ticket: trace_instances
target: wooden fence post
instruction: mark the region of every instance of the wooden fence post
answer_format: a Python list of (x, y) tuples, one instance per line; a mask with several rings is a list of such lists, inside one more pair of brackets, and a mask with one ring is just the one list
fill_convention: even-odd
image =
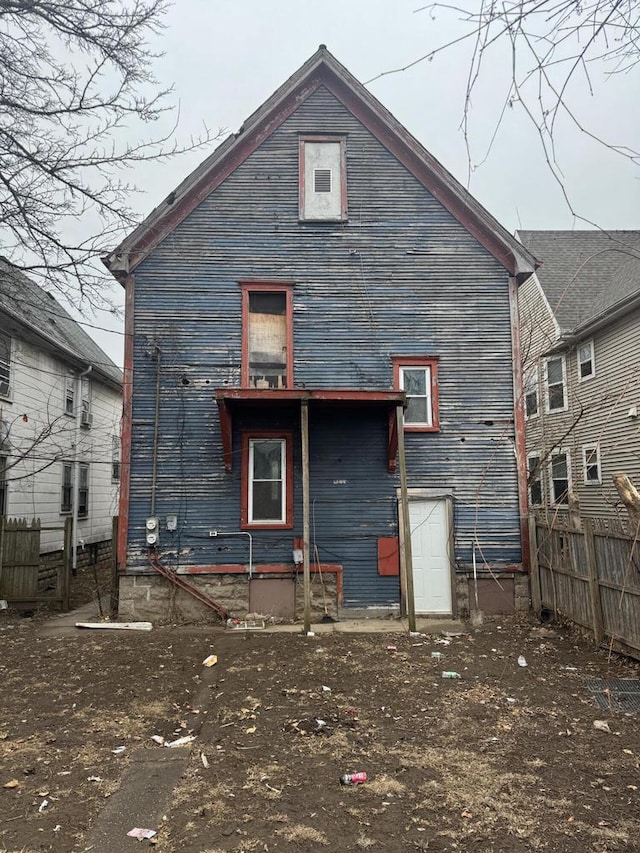
[(63, 556), (62, 579), (62, 609), (66, 611), (70, 609), (70, 591), (72, 563), (72, 541), (73, 521), (71, 517), (65, 518), (64, 533)]
[(111, 559), (111, 585), (110, 616), (111, 619), (116, 619), (118, 615), (119, 595), (119, 579), (117, 559), (118, 518), (118, 516), (112, 517), (112, 536)]
[(530, 577), (532, 608), (536, 616), (540, 617), (542, 606), (542, 596), (539, 567), (537, 541), (536, 516), (531, 513), (528, 517), (529, 533), (530, 567), (531, 573)]
[(604, 638), (603, 622), (597, 564), (592, 521), (588, 518), (584, 518), (582, 522), (588, 571), (589, 583), (589, 589), (594, 639), (596, 646), (600, 645)]

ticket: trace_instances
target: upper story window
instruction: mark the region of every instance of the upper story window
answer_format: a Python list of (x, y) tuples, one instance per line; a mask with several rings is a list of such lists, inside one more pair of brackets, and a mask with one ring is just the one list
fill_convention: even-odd
[(81, 392), (82, 396), (81, 405), (81, 425), (88, 428), (92, 425), (91, 400), (91, 384), (88, 378), (84, 377), (82, 380)]
[(552, 356), (546, 360), (547, 410), (549, 412), (565, 410), (567, 406), (566, 381), (566, 364), (564, 355)]
[[(75, 465), (71, 462), (63, 462), (62, 469), (61, 513), (65, 514), (73, 512), (74, 494), (74, 471)], [(89, 466), (85, 462), (78, 465), (79, 478), (78, 481), (78, 518), (84, 518), (88, 517), (89, 511)]]
[(578, 372), (579, 381), (583, 381), (595, 376), (595, 367), (594, 344), (592, 339), (578, 346), (577, 352)]
[(528, 419), (538, 414), (539, 409), (538, 374), (538, 369), (536, 365), (526, 370), (524, 381), (525, 409), (525, 414)]
[(530, 454), (527, 459), (528, 465), (528, 478), (529, 500), (530, 506), (540, 506), (543, 502), (542, 479), (541, 474), (540, 457), (536, 454)]
[(121, 441), (119, 435), (114, 435), (112, 438), (112, 473), (111, 478), (114, 483), (120, 481), (121, 467)]
[(393, 356), (395, 380), (395, 388), (406, 391), (407, 399), (407, 405), (404, 415), (405, 429), (411, 431), (439, 431), (438, 381), (437, 377), (438, 359), (435, 357)]
[(4, 333), (0, 332), (0, 396), (7, 398), (10, 394), (11, 352), (11, 337)]
[(242, 332), (242, 387), (281, 389), (292, 387), (293, 381), (292, 286), (286, 284), (241, 282), (243, 303)]
[(588, 485), (601, 484), (601, 470), (599, 445), (597, 444), (585, 445), (582, 447), (583, 461), (583, 471), (584, 483)]
[(332, 221), (341, 221), (347, 217), (346, 170), (346, 139), (342, 137), (303, 135), (299, 141), (299, 216), (301, 220)]
[(75, 415), (75, 375), (70, 371), (66, 376), (64, 410), (65, 414), (71, 415)]
[(264, 432), (244, 433), (242, 452), (242, 486), (241, 527), (278, 528), (293, 527), (293, 460), (292, 433)]
[(568, 452), (564, 451), (557, 451), (551, 455), (550, 464), (550, 474), (551, 496), (553, 504), (569, 504), (569, 492), (571, 484), (570, 471), (570, 461)]

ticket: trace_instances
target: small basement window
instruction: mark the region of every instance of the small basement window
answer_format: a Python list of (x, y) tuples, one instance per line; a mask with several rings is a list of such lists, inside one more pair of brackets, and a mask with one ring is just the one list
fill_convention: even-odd
[(314, 136), (302, 136), (299, 145), (299, 216), (302, 221), (340, 221), (346, 218), (347, 213), (346, 194), (346, 139), (338, 137)]

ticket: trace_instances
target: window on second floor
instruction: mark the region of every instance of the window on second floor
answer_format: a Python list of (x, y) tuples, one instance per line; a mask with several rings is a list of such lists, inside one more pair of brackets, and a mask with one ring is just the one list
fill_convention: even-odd
[(243, 313), (242, 322), (242, 387), (281, 389), (293, 387), (293, 363), (292, 290), (291, 285), (272, 283), (258, 283), (242, 282)]
[(589, 445), (582, 446), (583, 462), (583, 469), (584, 483), (588, 485), (596, 485), (601, 483), (601, 470), (599, 445), (597, 443)]
[(92, 425), (91, 400), (91, 384), (89, 379), (85, 377), (82, 380), (81, 392), (82, 396), (81, 405), (81, 425), (88, 428)]
[(579, 345), (577, 351), (578, 373), (579, 382), (595, 376), (595, 361), (594, 346), (593, 339)]
[(112, 474), (111, 478), (114, 483), (120, 481), (121, 469), (121, 441), (119, 436), (115, 435), (112, 438)]
[(546, 361), (547, 406), (547, 412), (561, 411), (567, 409), (566, 376), (566, 364), (564, 355), (550, 357)]
[(11, 363), (11, 337), (4, 333), (0, 332), (0, 397), (8, 397), (10, 393)]
[(539, 408), (538, 375), (538, 369), (536, 365), (526, 370), (524, 381), (525, 409), (525, 414), (528, 419), (538, 414)]
[(530, 454), (527, 459), (528, 463), (528, 477), (529, 499), (530, 506), (540, 506), (543, 502), (542, 479), (541, 474), (540, 457), (536, 454)]
[(570, 461), (568, 452), (564, 451), (558, 451), (551, 454), (550, 465), (550, 473), (551, 499), (554, 504), (568, 504), (569, 500), (569, 492), (571, 483), (570, 476)]
[[(62, 462), (61, 513), (66, 514), (73, 512), (74, 496), (74, 472), (75, 464), (72, 462)], [(79, 474), (78, 487), (78, 518), (84, 518), (88, 517), (89, 509), (89, 466), (85, 463), (81, 463), (78, 467)]]
[(346, 139), (338, 137), (305, 135), (300, 138), (299, 149), (299, 219), (307, 221), (338, 221), (346, 218)]
[(405, 431), (439, 431), (439, 423), (438, 376), (437, 378), (438, 362), (437, 357), (398, 356), (393, 358), (396, 389), (405, 391), (407, 398), (407, 405), (404, 415)]
[(75, 381), (76, 383), (75, 375), (70, 371), (66, 376), (64, 410), (65, 414), (71, 415), (75, 415)]

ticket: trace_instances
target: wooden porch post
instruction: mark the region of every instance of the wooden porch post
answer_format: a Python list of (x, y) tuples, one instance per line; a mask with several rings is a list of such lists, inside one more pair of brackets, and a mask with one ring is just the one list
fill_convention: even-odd
[(304, 630), (307, 634), (311, 629), (311, 594), (310, 571), (310, 507), (309, 458), (309, 436), (308, 399), (301, 399), (301, 434), (302, 468), (303, 514), (303, 583), (304, 605)]
[(399, 404), (396, 408), (396, 414), (398, 437), (398, 448), (403, 524), (402, 536), (404, 547), (404, 564), (407, 611), (409, 630), (415, 633), (416, 627), (411, 538), (411, 530), (410, 525), (406, 462), (404, 438), (404, 421), (403, 406)]

